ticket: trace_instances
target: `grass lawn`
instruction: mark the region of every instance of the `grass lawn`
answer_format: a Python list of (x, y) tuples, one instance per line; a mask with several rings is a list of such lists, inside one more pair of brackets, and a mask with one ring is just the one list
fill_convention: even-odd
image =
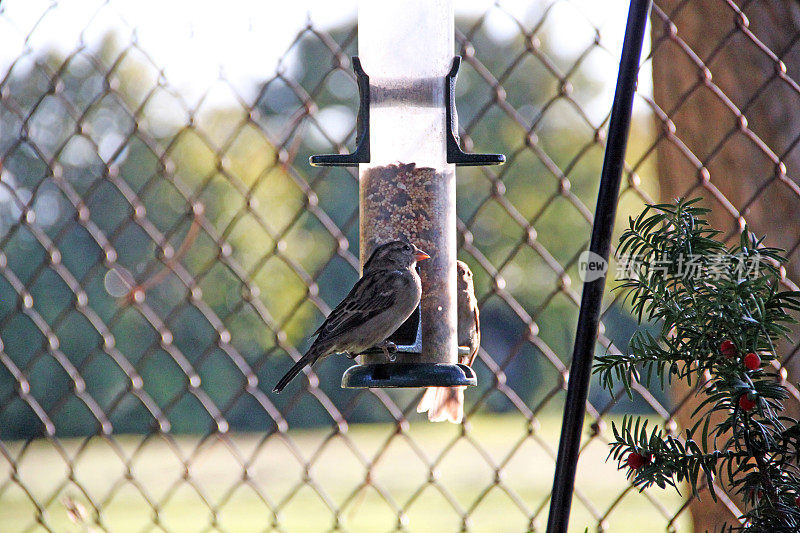
[[(104, 531), (124, 533), (146, 531), (192, 532), (207, 531), (249, 532), (254, 531), (319, 532), (331, 530), (337, 517), (344, 531), (388, 531), (397, 528), (399, 515), (405, 531), (434, 532), (460, 531), (462, 524), (460, 513), (469, 512), (469, 531), (516, 532), (545, 529), (561, 416), (545, 416), (529, 435), (526, 421), (517, 416), (482, 416), (470, 420), (466, 438), (459, 438), (461, 427), (416, 421), (400, 434), (392, 424), (352, 425), (344, 434), (332, 436), (330, 429), (289, 431), (288, 437), (274, 436), (263, 443), (260, 434), (235, 434), (203, 441), (191, 436), (154, 437), (120, 436), (111, 441), (101, 438), (35, 442), (26, 448), (18, 443), (4, 443), (4, 453), (18, 461), (17, 484), (7, 456), (0, 454), (0, 533), (50, 530), (55, 532)], [(682, 505), (674, 491), (651, 490), (645, 496), (632, 489), (616, 504), (628, 487), (624, 474), (605, 461), (608, 450), (606, 443), (596, 440), (588, 444), (581, 456), (576, 486), (580, 494), (573, 501), (570, 532), (598, 531), (598, 517), (604, 517), (604, 530), (613, 533), (666, 531), (669, 519)], [(72, 500), (88, 509), (89, 525), (77, 525), (69, 519), (65, 504)], [(43, 505), (42, 525), (37, 525), (37, 510), (30, 497)], [(370, 486), (365, 486), (366, 464), (373, 464)], [(689, 531), (684, 514), (675, 526), (680, 531)], [(435, 484), (430, 484), (430, 464), (435, 463)], [(498, 478), (492, 465), (503, 468)], [(311, 483), (305, 484), (306, 464)], [(71, 473), (66, 458), (75, 464)]]

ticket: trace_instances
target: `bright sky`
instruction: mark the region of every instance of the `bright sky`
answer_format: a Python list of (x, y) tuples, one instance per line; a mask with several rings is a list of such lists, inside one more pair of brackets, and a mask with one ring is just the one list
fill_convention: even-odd
[[(221, 68), (243, 96), (250, 95), (256, 83), (270, 76), (282, 54), (309, 19), (318, 28), (327, 29), (356, 18), (357, 0), (297, 0), (293, 1), (231, 0), (211, 2), (203, 0), (5, 0), (0, 3), (0, 79), (4, 76), (11, 62), (27, 48), (36, 50), (53, 47), (66, 53), (73, 50), (81, 40), (88, 45), (94, 44), (111, 29), (121, 30), (123, 39), (133, 34), (156, 64), (163, 67), (168, 82), (191, 101), (217, 79)], [(627, 0), (560, 0), (547, 14), (548, 21), (553, 24), (556, 49), (571, 54), (583, 50), (594, 38), (593, 27), (600, 28), (602, 42), (610, 54), (592, 54), (589, 67), (597, 70), (610, 81), (603, 93), (598, 95), (596, 115), (604, 116), (610, 105), (624, 30), (628, 4)], [(455, 0), (458, 15), (480, 15), (496, 3), (503, 9), (492, 9), (486, 25), (496, 38), (506, 39), (519, 32), (513, 21), (503, 10), (522, 20), (529, 19), (531, 12), (541, 12), (543, 1), (537, 0)], [(649, 77), (647, 71), (641, 78), (642, 90), (649, 92)]]

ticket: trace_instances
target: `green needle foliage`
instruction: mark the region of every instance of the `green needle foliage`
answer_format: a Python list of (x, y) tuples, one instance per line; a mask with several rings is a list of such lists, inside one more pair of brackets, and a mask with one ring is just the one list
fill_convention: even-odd
[[(675, 379), (699, 385), (700, 405), (691, 415), (695, 423), (675, 437), (637, 417), (625, 417), (620, 427), (613, 426), (614, 437), (610, 454), (640, 490), (655, 484), (662, 488), (686, 482), (696, 496), (702, 482), (716, 500), (712, 481), (724, 482), (743, 499), (746, 510), (737, 526), (722, 526), (722, 531), (771, 532), (800, 531), (800, 470), (798, 466), (799, 422), (782, 414), (787, 392), (771, 362), (776, 359), (776, 344), (788, 335), (793, 313), (800, 310), (800, 292), (780, 291), (780, 266), (785, 260), (778, 249), (766, 247), (745, 228), (737, 245), (729, 248), (716, 239), (719, 232), (709, 228), (704, 216), (709, 210), (696, 206), (698, 199), (648, 206), (620, 237), (619, 256), (627, 259), (627, 274), (619, 288), (626, 291), (638, 320), (652, 321), (660, 327), (657, 336), (641, 329), (632, 336), (629, 354), (608, 354), (597, 359), (594, 370), (604, 387), (612, 391), (620, 382), (630, 395), (633, 380), (649, 386), (656, 380), (662, 388)], [(722, 422), (711, 424), (710, 414), (719, 413)]]

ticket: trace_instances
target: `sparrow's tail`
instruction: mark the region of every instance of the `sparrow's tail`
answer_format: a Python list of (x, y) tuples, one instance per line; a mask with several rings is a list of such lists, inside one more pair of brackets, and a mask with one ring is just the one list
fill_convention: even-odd
[(323, 354), (323, 350), (320, 348), (312, 345), (308, 352), (300, 358), (282, 378), (278, 382), (272, 391), (279, 394), (293, 378), (307, 365), (313, 365), (319, 357)]
[(464, 404), (464, 386), (458, 387), (429, 387), (426, 391), (417, 407), (417, 412), (421, 413), (427, 411), (429, 421), (438, 422), (447, 420), (453, 423), (461, 423), (463, 418)]

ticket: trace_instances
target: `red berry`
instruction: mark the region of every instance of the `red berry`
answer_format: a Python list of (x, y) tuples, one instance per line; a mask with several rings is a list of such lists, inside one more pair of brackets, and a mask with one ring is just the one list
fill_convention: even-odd
[(650, 459), (651, 460), (649, 455), (644, 456), (640, 454), (635, 452), (631, 452), (627, 458), (627, 466), (633, 470), (637, 470), (646, 465), (650, 463)]
[(727, 358), (731, 358), (735, 356), (737, 352), (736, 348), (734, 344), (731, 340), (727, 339), (720, 344), (719, 350), (721, 354)]
[(756, 402), (755, 397), (751, 398), (752, 395), (748, 393), (741, 395), (738, 402), (740, 408), (745, 411), (751, 411), (756, 406)]
[(761, 364), (761, 359), (756, 353), (750, 352), (745, 356), (744, 360), (744, 364), (747, 369), (752, 371), (760, 368)]
[(800, 507), (800, 495), (798, 495), (795, 500), (795, 504), (799, 507)]

